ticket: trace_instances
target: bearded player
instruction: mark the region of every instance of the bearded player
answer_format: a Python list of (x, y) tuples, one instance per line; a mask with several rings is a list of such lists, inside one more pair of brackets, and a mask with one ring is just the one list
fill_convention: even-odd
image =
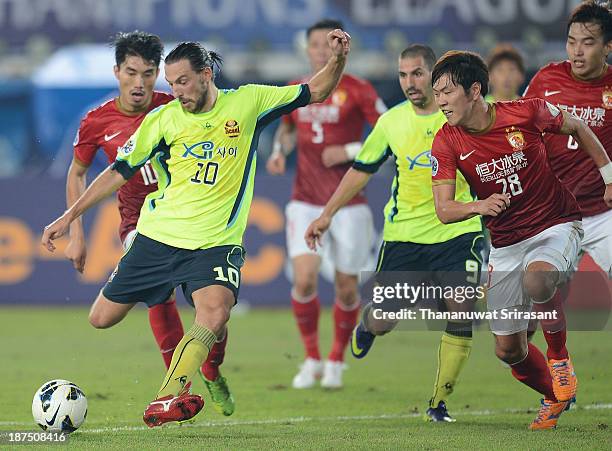
[[(158, 36), (140, 31), (119, 33), (114, 40), (115, 60), (114, 73), (119, 85), (119, 95), (87, 113), (80, 125), (74, 144), (74, 154), (67, 178), (67, 207), (72, 206), (85, 190), (87, 172), (98, 150), (102, 150), (110, 163), (115, 161), (117, 150), (136, 130), (147, 114), (152, 110), (173, 100), (173, 96), (153, 90), (159, 71), (159, 66), (163, 51), (163, 44)], [(117, 197), (121, 220), (119, 234), (124, 250), (129, 248), (136, 234), (136, 226), (145, 197), (158, 189), (156, 173), (148, 161), (131, 180), (119, 189)], [(148, 304), (149, 322), (166, 366), (170, 365), (173, 352), (183, 335), (183, 327), (176, 306), (174, 295), (160, 303)], [(220, 375), (219, 368), (224, 358), (227, 335), (213, 346), (207, 360), (202, 366), (199, 374), (210, 392), (215, 408), (226, 416), (234, 412), (234, 401), (224, 377)], [(86, 244), (81, 218), (71, 224), (70, 242), (65, 252), (67, 258), (71, 260), (75, 269), (82, 273), (86, 262)]]

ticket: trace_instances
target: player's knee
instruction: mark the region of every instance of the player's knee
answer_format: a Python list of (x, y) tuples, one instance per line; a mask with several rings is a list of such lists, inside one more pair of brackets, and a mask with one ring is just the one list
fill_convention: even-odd
[(303, 274), (295, 277), (293, 287), (296, 295), (302, 298), (311, 296), (316, 293), (317, 287), (316, 274)]
[(523, 279), (523, 286), (527, 295), (535, 302), (540, 303), (548, 301), (555, 293), (558, 276), (558, 272), (554, 271), (531, 271), (527, 270)]
[(89, 314), (88, 319), (89, 323), (96, 329), (105, 329), (111, 327), (115, 322), (110, 321), (100, 312), (96, 310), (92, 309)]
[(496, 344), (495, 353), (498, 358), (509, 365), (519, 362), (526, 356), (527, 352), (526, 344), (520, 343), (498, 343)]
[(336, 286), (336, 297), (338, 301), (345, 306), (354, 306), (357, 301), (358, 303), (358, 290), (353, 286), (344, 286), (342, 287)]
[(211, 330), (219, 337), (223, 332), (230, 317), (230, 309), (226, 307), (223, 303), (212, 303), (197, 310), (195, 319), (197, 323)]

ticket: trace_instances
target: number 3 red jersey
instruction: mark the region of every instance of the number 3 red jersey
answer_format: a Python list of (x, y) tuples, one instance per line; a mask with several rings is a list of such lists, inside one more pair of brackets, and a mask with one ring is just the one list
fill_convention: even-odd
[[(540, 70), (531, 81), (525, 93), (525, 97), (539, 97), (578, 117), (588, 124), (606, 149), (608, 156), (612, 159), (612, 67), (608, 67), (606, 74), (599, 79), (587, 82), (574, 79), (571, 74), (571, 66), (569, 61), (557, 63), (551, 63)], [(577, 142), (570, 136), (546, 134), (544, 138), (552, 169), (562, 182), (575, 196), (580, 206), (583, 216), (593, 216), (609, 210), (603, 199), (605, 186), (596, 165), (588, 155), (579, 148)]]
[(496, 217), (485, 216), (486, 227), (490, 230), (493, 245), (498, 248), (510, 245), (525, 240), (554, 225), (582, 218), (577, 202), (570, 192), (564, 187), (551, 170), (547, 158), (542, 136), (542, 132), (557, 133), (563, 121), (561, 112), (558, 108), (540, 99), (531, 99), (491, 104), (493, 118), (491, 126), (486, 131), (471, 134), (459, 127), (455, 127), (445, 124), (435, 137), (432, 147), (432, 174), (433, 184), (453, 184), (459, 169), (479, 199), (485, 199), (495, 193), (506, 193), (511, 196), (509, 208)]
[[(151, 104), (146, 112), (136, 115), (126, 115), (117, 108), (116, 99), (110, 100), (90, 111), (82, 120), (74, 142), (74, 158), (85, 166), (89, 166), (92, 162), (98, 149), (102, 149), (108, 158), (109, 163), (114, 162), (117, 154), (117, 148), (123, 145), (136, 130), (148, 112), (157, 107), (167, 103), (174, 98), (168, 94), (154, 91)], [(119, 190), (117, 195), (121, 222), (119, 233), (123, 242), (128, 232), (136, 227), (142, 205), (146, 196), (157, 189), (157, 177), (148, 163), (124, 185)]]
[[(345, 74), (334, 91), (324, 102), (312, 104), (295, 110), (289, 115), (283, 116), (283, 121), (295, 125), (297, 133), (297, 173), (294, 182), (292, 199), (306, 202), (315, 205), (325, 206), (346, 172), (351, 167), (352, 162), (333, 166), (329, 168), (325, 167), (322, 161), (323, 150), (329, 145), (343, 145), (348, 143), (361, 141), (366, 122), (373, 126), (386, 108), (371, 84), (365, 80)], [(360, 192), (348, 204), (366, 203), (364, 195)], [(292, 84), (306, 83), (309, 77), (289, 83)]]

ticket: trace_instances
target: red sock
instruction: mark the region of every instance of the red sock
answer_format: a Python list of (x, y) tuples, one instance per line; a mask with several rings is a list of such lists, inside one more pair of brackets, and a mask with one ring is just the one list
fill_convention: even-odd
[(344, 359), (344, 353), (351, 336), (352, 331), (356, 324), (359, 313), (360, 302), (356, 302), (353, 306), (341, 306), (337, 299), (333, 307), (334, 333), (334, 339), (331, 352), (328, 357), (328, 360), (333, 361), (338, 361), (342, 362)]
[(215, 342), (213, 346), (210, 351), (206, 360), (202, 365), (201, 370), (207, 380), (212, 381), (216, 380), (219, 375), (219, 368), (224, 360), (226, 344), (227, 344), (227, 337), (228, 333), (226, 327), (225, 337), (220, 342)]
[(546, 399), (556, 401), (552, 385), (552, 379), (544, 356), (535, 345), (528, 343), (528, 353), (524, 360), (515, 364), (511, 365), (512, 374), (517, 380), (542, 394)]
[(566, 324), (563, 305), (563, 297), (562, 292), (559, 288), (552, 298), (548, 302), (539, 304), (535, 303), (533, 305), (534, 310), (540, 312), (556, 312), (556, 319), (544, 319), (540, 321), (544, 337), (547, 343), (547, 358), (556, 360), (568, 358), (568, 352), (566, 346)]
[(293, 311), (301, 336), (306, 352), (306, 356), (320, 361), (320, 355), (318, 343), (318, 323), (320, 311), (320, 304), (318, 296), (316, 294), (305, 302), (297, 302), (292, 292), (292, 303)]
[(182, 323), (176, 307), (175, 299), (171, 299), (165, 303), (155, 305), (148, 310), (150, 325), (154, 336), (162, 355), (162, 356), (167, 369), (170, 365), (174, 350), (182, 338), (184, 333)]

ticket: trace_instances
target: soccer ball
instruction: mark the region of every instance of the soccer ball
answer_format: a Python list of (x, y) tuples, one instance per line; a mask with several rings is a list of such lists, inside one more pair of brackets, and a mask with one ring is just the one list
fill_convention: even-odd
[(32, 404), (32, 414), (35, 422), (44, 430), (48, 432), (67, 433), (71, 433), (80, 427), (85, 420), (87, 413), (87, 400), (85, 395), (79, 387), (72, 383), (66, 380), (52, 380), (42, 385), (37, 391), (34, 396)]

